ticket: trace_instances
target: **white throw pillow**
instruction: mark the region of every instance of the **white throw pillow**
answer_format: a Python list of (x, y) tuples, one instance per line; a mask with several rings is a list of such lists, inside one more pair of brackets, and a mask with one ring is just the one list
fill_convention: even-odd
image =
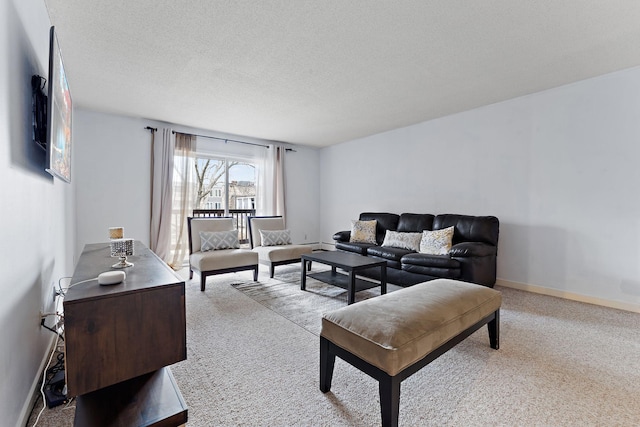
[(376, 229), (377, 221), (375, 220), (364, 221), (360, 220), (351, 220), (352, 225), (351, 228), (350, 242), (359, 243), (369, 243), (376, 244)]
[(387, 229), (384, 240), (382, 244), (383, 247), (392, 247), (416, 251), (417, 252), (420, 248), (420, 244), (423, 234), (419, 232), (399, 232), (388, 230)]
[(422, 234), (419, 251), (420, 253), (438, 255), (444, 255), (448, 254), (452, 246), (452, 242), (454, 231), (454, 227), (453, 226), (443, 229), (430, 231), (425, 229)]
[(282, 230), (259, 230), (261, 238), (261, 246), (274, 246), (287, 245), (291, 244), (290, 230), (286, 229)]
[(235, 249), (239, 248), (238, 231), (236, 228), (236, 230), (215, 232), (200, 231), (201, 247), (201, 251), (204, 252), (212, 250), (231, 249)]

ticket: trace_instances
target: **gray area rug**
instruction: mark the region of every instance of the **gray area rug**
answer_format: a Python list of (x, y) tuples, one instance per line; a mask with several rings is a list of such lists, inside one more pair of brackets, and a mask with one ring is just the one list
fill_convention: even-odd
[[(307, 330), (317, 336), (320, 336), (321, 323), (320, 319), (323, 313), (342, 307), (347, 306), (347, 291), (339, 287), (333, 286), (307, 276), (305, 292), (300, 289), (300, 266), (295, 269), (282, 267), (276, 270), (276, 276), (272, 279), (261, 280), (257, 282), (249, 281), (237, 283), (231, 283), (233, 287), (257, 302)], [(380, 286), (370, 289), (361, 291), (356, 293), (356, 302), (380, 295)], [(394, 285), (388, 285), (388, 293), (402, 288)], [(312, 273), (327, 270), (322, 266), (314, 267)]]
[[(637, 426), (640, 419), (640, 314), (627, 312), (499, 287), (504, 299), (501, 317), (501, 348), (497, 351), (490, 349), (486, 327), (480, 330), (432, 363), (403, 382), (400, 406), (400, 426)], [(186, 283), (187, 329), (187, 360), (172, 366), (172, 370), (189, 408), (189, 426), (374, 426), (380, 424), (377, 382), (339, 359), (336, 364), (331, 392), (324, 394), (319, 391), (318, 372), (319, 323), (322, 310), (346, 305), (346, 297), (339, 288), (327, 287), (310, 281), (306, 292), (299, 290), (299, 265), (276, 267), (276, 277), (271, 280), (263, 269), (257, 285), (251, 280), (251, 271), (209, 277), (206, 292), (199, 291), (199, 277)], [(59, 407), (45, 412), (38, 426), (71, 426), (73, 422), (73, 404), (68, 408)], [(357, 294), (357, 299), (376, 293), (375, 289)]]

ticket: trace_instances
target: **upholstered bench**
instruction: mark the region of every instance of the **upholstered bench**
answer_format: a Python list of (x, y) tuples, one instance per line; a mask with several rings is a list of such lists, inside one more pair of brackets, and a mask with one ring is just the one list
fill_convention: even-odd
[(488, 324), (490, 347), (499, 349), (499, 312), (502, 300), (500, 292), (484, 286), (448, 279), (435, 279), (351, 305), (323, 314), (320, 341), (320, 390), (326, 394), (330, 389), (336, 355), (379, 381), (379, 390), (383, 426), (398, 426), (400, 383), (450, 349), (484, 325)]

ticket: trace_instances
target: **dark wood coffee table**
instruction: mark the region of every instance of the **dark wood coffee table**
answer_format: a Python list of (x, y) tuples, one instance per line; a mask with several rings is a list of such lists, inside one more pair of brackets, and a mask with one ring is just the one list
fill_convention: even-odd
[[(385, 294), (387, 290), (386, 275), (386, 269), (387, 263), (383, 260), (377, 260), (369, 257), (342, 251), (326, 251), (309, 254), (305, 254), (301, 256), (301, 290), (306, 290), (307, 265), (311, 262), (316, 262), (332, 266), (330, 271), (309, 274), (308, 276), (323, 282), (346, 289), (348, 294), (348, 304), (355, 303), (355, 293), (362, 290), (373, 288), (379, 286), (381, 287), (381, 294)], [(363, 270), (376, 267), (380, 267), (380, 283), (360, 279), (356, 278), (357, 272)], [(349, 274), (345, 274), (337, 272), (338, 267)]]

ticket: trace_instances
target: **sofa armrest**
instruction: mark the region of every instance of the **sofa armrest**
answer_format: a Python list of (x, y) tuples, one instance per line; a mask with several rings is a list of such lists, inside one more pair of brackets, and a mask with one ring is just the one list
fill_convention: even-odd
[(338, 242), (349, 242), (350, 240), (350, 231), (339, 231), (333, 235), (333, 239)]
[(489, 244), (478, 242), (462, 242), (455, 245), (454, 244), (449, 252), (451, 257), (482, 257), (487, 256), (496, 255), (497, 251), (497, 247)]

